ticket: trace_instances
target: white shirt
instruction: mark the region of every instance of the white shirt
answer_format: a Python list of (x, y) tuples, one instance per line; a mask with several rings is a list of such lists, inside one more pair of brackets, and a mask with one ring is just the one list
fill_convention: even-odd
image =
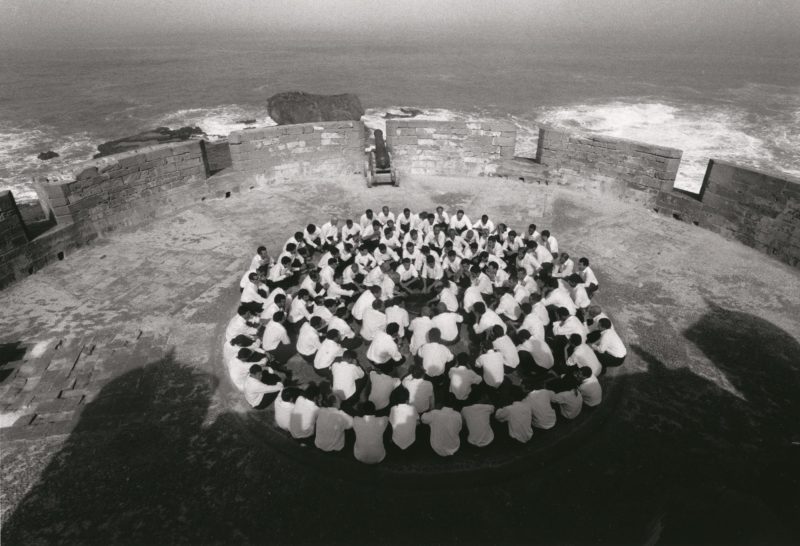
[(504, 359), (502, 354), (494, 350), (490, 350), (486, 353), (480, 355), (476, 361), (476, 366), (483, 369), (483, 379), (488, 386), (493, 387), (497, 387), (501, 385), (504, 379)]
[(380, 284), (381, 290), (381, 300), (384, 301), (394, 297), (395, 289), (395, 283), (393, 279), (388, 275), (384, 275), (382, 279)]
[(532, 252), (526, 252), (522, 259), (521, 264), (525, 270), (527, 275), (532, 275), (541, 268), (540, 262), (536, 259), (536, 254)]
[(510, 405), (497, 410), (495, 414), (496, 420), (508, 423), (508, 431), (510, 437), (522, 443), (528, 442), (533, 437), (532, 422), (532, 410), (530, 404), (525, 401), (516, 401)]
[(599, 405), (602, 400), (602, 387), (597, 377), (592, 376), (584, 380), (578, 388), (583, 400), (583, 404), (587, 406), (592, 407)]
[(354, 223), (349, 229), (346, 224), (342, 226), (341, 231), (341, 237), (343, 241), (347, 241), (352, 238), (352, 237), (361, 233), (361, 225)]
[(517, 347), (518, 351), (526, 351), (532, 355), (537, 365), (546, 369), (551, 369), (554, 364), (554, 357), (550, 348), (543, 339), (530, 338)]
[(573, 389), (556, 393), (553, 397), (553, 402), (558, 405), (563, 417), (569, 419), (574, 419), (580, 414), (582, 407), (582, 397), (577, 389)]
[(288, 318), (289, 322), (293, 324), (305, 319), (310, 319), (310, 314), (307, 308), (308, 303), (301, 298), (296, 298), (291, 302)]
[(466, 311), (471, 312), (473, 307), (475, 303), (480, 302), (485, 303), (483, 296), (478, 286), (472, 285), (465, 290), (463, 301), (463, 306)]
[(535, 248), (535, 252), (536, 260), (540, 263), (545, 263), (553, 261), (553, 257), (551, 253), (544, 245), (540, 244)]
[(372, 303), (375, 301), (375, 297), (371, 291), (367, 290), (360, 295), (353, 305), (352, 312), (353, 317), (358, 320), (363, 320), (364, 312), (372, 307)]
[(315, 305), (313, 310), (312, 317), (316, 316), (320, 317), (325, 325), (327, 326), (334, 315), (328, 308), (323, 305)]
[(373, 370), (369, 372), (370, 384), (370, 388), (369, 401), (373, 402), (377, 410), (385, 408), (389, 405), (390, 400), (390, 396), (393, 390), (400, 385), (401, 379), (377, 372)]
[(586, 286), (593, 284), (599, 286), (597, 279), (590, 266), (588, 266), (579, 273), (584, 282)]
[(229, 362), (228, 367), (229, 375), (232, 382), (238, 390), (242, 391), (244, 390), (246, 381), (250, 374), (250, 367), (256, 363), (250, 362), (245, 362), (236, 357)]
[(364, 311), (362, 325), (359, 333), (362, 338), (368, 341), (373, 340), (378, 332), (385, 331), (387, 324), (387, 316), (382, 312), (372, 308), (370, 308)]
[(550, 235), (546, 241), (545, 242), (549, 251), (553, 254), (558, 253), (559, 249), (558, 247), (558, 243), (555, 237), (551, 235)]
[(375, 267), (367, 273), (363, 282), (364, 286), (380, 286), (384, 277), (384, 274), (379, 267)]
[(284, 401), (279, 394), (273, 405), (275, 422), (278, 427), (284, 430), (289, 431), (290, 428), (291, 414), (294, 407), (295, 403), (290, 401)]
[(421, 316), (412, 320), (409, 329), (413, 333), (410, 341), (409, 348), (412, 355), (417, 355), (419, 348), (427, 342), (427, 332), (433, 327), (433, 323), (431, 317)]
[(324, 451), (340, 451), (345, 446), (345, 431), (353, 427), (353, 418), (344, 412), (335, 408), (326, 407), (320, 409), (317, 416), (316, 425), (316, 429), (315, 446)]
[(413, 405), (407, 404), (399, 404), (392, 407), (390, 412), (389, 419), (393, 430), (392, 435), (392, 439), (395, 444), (402, 449), (406, 449), (415, 442), (416, 425), (419, 419), (419, 415)]
[(360, 366), (343, 361), (337, 361), (330, 366), (333, 377), (333, 383), (332, 390), (339, 398), (344, 400), (348, 399), (354, 395), (356, 390), (356, 381), (364, 376), (364, 372)]
[(330, 320), (328, 324), (328, 330), (337, 330), (340, 334), (343, 339), (351, 339), (355, 337), (355, 333), (346, 321), (341, 318), (337, 316), (333, 316)]
[(458, 230), (463, 228), (467, 229), (471, 229), (472, 225), (467, 215), (465, 214), (459, 219), (457, 214), (452, 216), (450, 220), (449, 227)]
[(330, 367), (335, 359), (343, 354), (344, 350), (339, 343), (334, 340), (328, 339), (324, 339), (320, 345), (316, 353), (314, 360), (314, 368), (318, 370), (322, 369), (326, 369)]
[(528, 315), (526, 315), (520, 327), (520, 330), (526, 330), (530, 333), (532, 338), (544, 340), (545, 338), (545, 328), (539, 316), (534, 312), (532, 312)]
[(520, 305), (525, 302), (529, 301), (531, 293), (529, 289), (525, 285), (520, 282), (514, 288), (513, 293), (513, 297), (516, 302)]
[(515, 299), (513, 295), (509, 293), (505, 293), (501, 298), (495, 311), (499, 315), (503, 315), (512, 320), (516, 321), (522, 316), (522, 312), (518, 303)]
[(573, 315), (564, 320), (563, 323), (560, 321), (553, 324), (553, 335), (563, 335), (568, 338), (571, 334), (579, 334), (585, 343), (587, 332), (585, 327), (581, 321), (577, 317)]
[(409, 375), (402, 380), (402, 384), (409, 392), (409, 403), (413, 405), (418, 413), (421, 414), (434, 407), (434, 399), (433, 386), (431, 382), (422, 378), (417, 379)]
[(549, 314), (546, 308), (546, 305), (541, 301), (534, 303), (532, 308), (532, 312), (538, 317), (544, 326), (550, 324)]
[(339, 231), (338, 225), (334, 226), (330, 221), (322, 225), (320, 229), (320, 236), (322, 240), (330, 243), (334, 242), (338, 239)]
[(495, 410), (494, 406), (487, 404), (475, 404), (462, 408), (461, 413), (469, 433), (467, 441), (471, 444), (480, 447), (488, 445), (493, 441), (494, 436), (490, 420)]
[(366, 353), (367, 358), (372, 362), (380, 364), (384, 364), (390, 360), (401, 360), (402, 356), (393, 337), (382, 331), (377, 331)]
[(418, 354), (422, 359), (422, 365), (426, 373), (430, 377), (436, 377), (443, 374), (447, 363), (453, 360), (453, 353), (446, 347), (439, 343), (427, 343), (420, 348)]
[(320, 283), (324, 287), (329, 287), (330, 285), (335, 283), (335, 270), (331, 266), (326, 264), (327, 265), (322, 266), (319, 273), (319, 277)]
[(444, 273), (440, 265), (436, 262), (432, 267), (427, 263), (425, 263), (422, 268), (422, 272), (421, 275), (423, 279), (432, 280), (439, 280), (444, 277)]
[(300, 329), (296, 345), (296, 349), (299, 354), (306, 356), (310, 356), (317, 352), (321, 344), (318, 331), (307, 322), (304, 322)]
[(532, 411), (532, 423), (534, 427), (546, 430), (556, 426), (557, 418), (555, 411), (552, 406), (553, 398), (555, 394), (553, 391), (545, 389), (531, 391), (527, 396), (526, 399), (530, 406)]
[(627, 350), (617, 332), (611, 329), (602, 331), (600, 338), (593, 346), (598, 352), (605, 353), (618, 358), (622, 358), (626, 356)]
[(326, 293), (328, 297), (334, 299), (338, 299), (343, 296), (349, 297), (353, 295), (353, 291), (342, 288), (338, 283), (332, 281), (327, 284)]
[(362, 228), (362, 229), (372, 225), (372, 222), (377, 219), (375, 215), (373, 214), (371, 218), (365, 213), (363, 214), (362, 214), (360, 218), (359, 223)]
[(575, 315), (576, 311), (575, 305), (568, 291), (560, 287), (553, 290), (541, 300), (545, 307), (552, 305), (559, 307), (564, 307), (569, 311), (570, 315)]
[(387, 324), (392, 323), (398, 324), (400, 328), (399, 331), (398, 336), (402, 338), (405, 334), (405, 330), (410, 324), (408, 311), (399, 306), (395, 305), (390, 307), (386, 308), (386, 316)]
[(454, 291), (449, 287), (444, 287), (440, 292), (438, 296), (438, 300), (445, 305), (447, 311), (455, 313), (458, 309), (458, 302), (457, 297)]
[(234, 338), (239, 335), (245, 335), (251, 338), (257, 336), (257, 329), (249, 325), (242, 316), (237, 314), (230, 321), (226, 329), (225, 336), (226, 342), (230, 342)]
[(581, 308), (582, 309), (588, 307), (591, 303), (585, 288), (585, 284), (576, 284), (576, 286), (569, 292), (577, 308)]
[(450, 369), (448, 373), (450, 380), (450, 385), (449, 389), (458, 400), (465, 400), (470, 394), (472, 385), (481, 383), (483, 380), (481, 376), (474, 371), (464, 366), (457, 366)]
[(309, 400), (303, 396), (297, 398), (291, 413), (289, 428), (290, 432), (294, 438), (306, 438), (314, 435), (316, 420), (319, 408), (313, 401)]
[(568, 366), (589, 367), (592, 371), (593, 376), (598, 376), (602, 371), (602, 366), (595, 353), (587, 344), (582, 344), (574, 348), (573, 354), (569, 356), (566, 362)]
[(262, 296), (257, 292), (260, 288), (266, 295), (269, 291), (267, 287), (261, 283), (254, 283), (248, 280), (248, 282), (244, 287), (240, 300), (242, 302), (253, 302), (264, 303), (267, 296)]
[(362, 416), (353, 419), (353, 428), (355, 432), (356, 439), (354, 447), (354, 457), (361, 462), (369, 464), (375, 464), (379, 463), (384, 459), (386, 454), (383, 442), (383, 435), (388, 423), (388, 417), (380, 417), (373, 415)]
[(273, 320), (268, 323), (265, 327), (262, 340), (262, 348), (266, 351), (274, 350), (281, 344), (290, 344), (290, 339), (282, 323), (276, 322)]
[(408, 268), (402, 264), (397, 267), (396, 271), (400, 277), (400, 282), (407, 282), (413, 280), (414, 278), (418, 278), (419, 274), (413, 266), (413, 264), (409, 264)]
[(478, 277), (478, 287), (482, 295), (492, 295), (494, 292), (494, 286), (492, 281), (490, 277), (485, 273), (481, 273)]
[(438, 328), (441, 333), (441, 337), (443, 341), (450, 342), (456, 340), (459, 336), (459, 324), (463, 322), (463, 318), (460, 314), (453, 312), (445, 312), (437, 315), (432, 319), (432, 327)]
[(251, 376), (248, 376), (244, 384), (244, 395), (246, 400), (252, 407), (256, 407), (262, 402), (264, 394), (279, 392), (284, 386), (280, 383), (273, 385), (268, 385)]
[(519, 364), (519, 357), (516, 346), (508, 335), (504, 335), (492, 341), (492, 347), (501, 353), (504, 361), (504, 365), (515, 369)]
[(486, 309), (485, 313), (481, 317), (477, 324), (475, 325), (474, 330), (476, 334), (480, 334), (488, 330), (490, 330), (496, 325), (501, 326), (504, 333), (506, 332), (506, 326), (502, 319), (491, 309)]
[(449, 407), (443, 407), (443, 408), (426, 413), (421, 416), (421, 422), (429, 425), (431, 429), (430, 442), (432, 448), (439, 456), (450, 456), (456, 453), (460, 446), (460, 438), (459, 434), (462, 427), (462, 419), (461, 414)]
[(385, 225), (389, 220), (393, 221), (394, 222), (395, 221), (395, 217), (394, 213), (391, 212), (385, 213), (382, 211), (378, 213), (377, 218), (380, 223)]

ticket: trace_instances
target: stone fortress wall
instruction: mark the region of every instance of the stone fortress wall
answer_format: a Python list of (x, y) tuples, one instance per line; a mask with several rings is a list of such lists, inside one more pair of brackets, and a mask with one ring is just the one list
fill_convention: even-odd
[[(366, 166), (367, 131), (361, 121), (289, 125), (233, 132), (225, 142), (191, 141), (153, 146), (86, 162), (69, 171), (35, 181), (40, 204), (16, 204), (11, 192), (0, 192), (0, 288), (5, 287), (107, 232), (137, 225), (211, 198), (223, 198), (247, 188), (319, 177), (363, 176)], [(530, 183), (533, 192), (537, 186), (553, 184), (639, 203), (659, 213), (709, 230), (757, 249), (795, 267), (800, 267), (800, 179), (766, 173), (711, 159), (699, 195), (687, 193), (673, 187), (682, 154), (680, 150), (620, 139), (581, 136), (545, 127), (540, 129), (536, 158), (515, 157), (516, 128), (508, 122), (449, 122), (397, 119), (387, 121), (386, 140), (402, 185), (403, 175), (513, 177)]]

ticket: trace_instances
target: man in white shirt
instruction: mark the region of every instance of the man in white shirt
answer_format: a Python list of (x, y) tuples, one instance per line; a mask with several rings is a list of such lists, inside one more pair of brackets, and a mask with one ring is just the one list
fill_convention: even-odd
[(294, 438), (299, 439), (311, 437), (314, 433), (315, 429), (316, 420), (319, 408), (315, 401), (319, 394), (318, 386), (312, 382), (305, 389), (302, 395), (297, 398), (291, 413), (289, 431)]
[(253, 312), (251, 307), (246, 305), (240, 305), (237, 310), (237, 314), (231, 319), (226, 329), (225, 336), (226, 341), (229, 342), (235, 337), (239, 335), (244, 335), (250, 337), (255, 337), (258, 331), (257, 327), (252, 325), (251, 322), (256, 316)]
[(388, 221), (395, 222), (395, 217), (394, 213), (390, 212), (389, 207), (384, 205), (382, 208), (381, 212), (378, 213), (377, 219), (382, 225), (386, 225)]
[(447, 311), (444, 305), (440, 303), (437, 309), (437, 314), (432, 319), (432, 326), (438, 329), (441, 334), (441, 340), (446, 344), (451, 345), (458, 341), (459, 337), (460, 325), (464, 319), (461, 314), (454, 312)]
[(554, 366), (554, 358), (551, 350), (544, 339), (540, 339), (532, 337), (529, 331), (521, 329), (517, 331), (517, 336), (519, 343), (516, 348), (520, 359), (520, 368), (528, 373), (536, 374), (545, 372)]
[(383, 441), (384, 432), (388, 424), (388, 418), (384, 416), (379, 417), (375, 415), (375, 411), (374, 404), (368, 401), (362, 405), (362, 415), (354, 418), (353, 423), (353, 428), (355, 432), (354, 456), (358, 461), (368, 464), (376, 464), (381, 462), (385, 457), (386, 453)]
[(627, 349), (619, 336), (612, 326), (611, 321), (607, 318), (603, 318), (598, 321), (600, 337), (592, 346), (592, 347), (603, 367), (613, 367), (621, 365), (624, 361), (627, 354)]
[(265, 284), (260, 279), (260, 275), (255, 272), (251, 272), (248, 276), (248, 281), (245, 285), (240, 298), (241, 303), (253, 302), (257, 303), (264, 304), (268, 295), (269, 290)]
[(448, 364), (453, 361), (454, 356), (448, 348), (440, 343), (441, 339), (441, 334), (438, 328), (434, 327), (428, 331), (428, 342), (419, 349), (418, 354), (422, 361), (422, 366), (428, 378), (437, 382), (443, 375)]
[(359, 381), (366, 376), (363, 370), (357, 363), (356, 354), (352, 351), (347, 349), (341, 358), (335, 360), (330, 367), (333, 380), (332, 383), (332, 390), (342, 403), (351, 406), (356, 401), (359, 391)]
[(560, 254), (558, 258), (554, 264), (553, 277), (566, 278), (573, 274), (575, 266), (574, 262), (566, 252)]
[(399, 350), (397, 343), (397, 338), (399, 327), (396, 323), (391, 323), (386, 326), (386, 331), (377, 331), (367, 351), (366, 355), (369, 361), (377, 368), (386, 373), (390, 372), (396, 367), (402, 364), (404, 360), (402, 355)]
[(407, 375), (402, 381), (402, 385), (408, 390), (409, 396), (409, 403), (414, 406), (418, 414), (422, 414), (434, 408), (434, 391), (432, 383), (424, 378), (424, 369), (420, 366), (412, 366), (410, 375)]
[(338, 223), (338, 217), (332, 216), (329, 221), (322, 225), (320, 229), (320, 238), (322, 239), (323, 247), (325, 250), (329, 251), (334, 248), (338, 241), (340, 233)]
[(553, 403), (557, 405), (563, 417), (567, 419), (574, 419), (580, 414), (583, 402), (582, 397), (577, 388), (574, 388), (558, 392), (553, 396)]
[(362, 229), (362, 230), (368, 226), (371, 226), (376, 219), (372, 210), (373, 209), (366, 209), (365, 213), (360, 217), (359, 223)]
[(545, 294), (541, 301), (545, 307), (566, 308), (569, 314), (570, 315), (575, 315), (577, 311), (575, 304), (567, 290), (561, 287), (556, 279), (550, 279), (551, 283), (545, 290)]
[(579, 274), (573, 274), (566, 278), (567, 283), (571, 286), (570, 295), (574, 302), (577, 309), (576, 314), (583, 316), (587, 307), (591, 304), (591, 301), (581, 278)]
[(273, 316), (271, 321), (265, 326), (262, 341), (262, 349), (280, 360), (284, 355), (292, 352), (291, 343), (290, 339), (284, 325), (286, 317), (284, 312), (278, 311)]
[(401, 214), (396, 217), (396, 222), (400, 230), (404, 233), (406, 233), (416, 226), (419, 220), (418, 216), (411, 213), (410, 209), (405, 208)]
[(524, 254), (521, 259), (520, 262), (521, 267), (524, 268), (526, 275), (531, 276), (535, 274), (541, 267), (541, 263), (537, 260), (535, 248), (527, 247)]
[(465, 352), (458, 355), (458, 364), (449, 370), (448, 374), (450, 381), (449, 390), (454, 395), (457, 400), (466, 400), (470, 394), (473, 385), (481, 384), (483, 380), (482, 377), (473, 370), (467, 364), (469, 357)]
[(436, 286), (435, 288), (436, 296), (431, 300), (428, 303), (440, 302), (446, 310), (453, 313), (458, 311), (459, 306), (457, 296), (457, 286), (450, 281), (444, 281), (443, 283)]
[(398, 298), (391, 299), (387, 299), (385, 312), (387, 323), (396, 323), (399, 327), (398, 338), (405, 338), (406, 330), (410, 325), (410, 320), (409, 313), (401, 306), (402, 300)]
[(477, 283), (477, 277), (471, 281), (473, 282), (465, 291), (463, 299), (463, 307), (466, 312), (472, 312), (476, 303), (481, 303), (485, 306), (485, 301)]
[(487, 402), (480, 402), (464, 406), (461, 411), (462, 416), (466, 425), (468, 432), (467, 442), (477, 447), (483, 447), (490, 444), (494, 440), (494, 435), (491, 426), (491, 417), (495, 412), (495, 407)]
[(399, 284), (402, 289), (409, 293), (422, 289), (422, 282), (419, 278), (419, 273), (413, 265), (411, 258), (407, 257), (404, 257), (401, 263), (397, 268), (396, 271), (399, 276)]
[(558, 254), (559, 250), (557, 241), (555, 237), (550, 234), (549, 230), (543, 230), (541, 233), (541, 238), (542, 242), (549, 252), (553, 255)]
[(351, 219), (347, 219), (345, 223), (341, 229), (341, 238), (343, 242), (352, 242), (356, 237), (360, 236), (361, 230), (362, 229), (360, 225), (354, 223)]
[(308, 362), (313, 362), (316, 354), (321, 345), (320, 336), (320, 331), (324, 326), (322, 319), (318, 316), (312, 316), (309, 321), (305, 321), (300, 328), (297, 340), (296, 347), (297, 352)]
[(468, 217), (465, 215), (463, 210), (458, 210), (455, 216), (451, 217), (449, 227), (455, 230), (456, 232), (461, 233), (464, 231), (472, 228), (472, 225)]
[(522, 314), (520, 306), (508, 288), (504, 288), (500, 290), (502, 294), (495, 310), (496, 313), (512, 322), (516, 322), (521, 318)]
[(370, 287), (369, 289), (364, 291), (354, 303), (351, 312), (353, 317), (358, 321), (362, 321), (365, 310), (372, 308), (373, 302), (379, 299), (381, 294), (381, 290), (380, 287)]
[(308, 308), (310, 297), (309, 293), (305, 289), (300, 289), (295, 296), (290, 306), (288, 317), (289, 322), (295, 329), (292, 331), (296, 332), (301, 322), (306, 321), (311, 318), (311, 313)]
[(423, 307), (420, 312), (420, 316), (412, 320), (408, 328), (412, 335), (409, 345), (409, 350), (412, 356), (417, 355), (419, 348), (427, 342), (427, 334), (430, 329), (434, 327), (431, 317), (432, 311), (427, 307)]
[(495, 228), (494, 223), (489, 219), (488, 215), (485, 214), (481, 216), (480, 220), (473, 224), (472, 228), (478, 231), (483, 237), (487, 237), (494, 232)]
[(598, 379), (589, 368), (584, 367), (579, 369), (579, 378), (581, 381), (578, 387), (578, 390), (583, 400), (583, 405), (590, 407), (594, 407), (598, 405), (602, 402), (602, 388)]
[(496, 419), (501, 422), (507, 422), (509, 436), (520, 443), (526, 443), (533, 437), (532, 422), (532, 412), (531, 405), (524, 399), (515, 401), (509, 405), (498, 409), (495, 413)]
[(578, 268), (578, 272), (582, 279), (586, 287), (587, 294), (591, 298), (595, 292), (599, 289), (599, 283), (593, 271), (590, 266), (588, 257), (583, 257), (579, 259)]
[(450, 219), (449, 215), (442, 206), (438, 206), (433, 216), (434, 225), (449, 225)]
[(372, 341), (378, 333), (386, 328), (387, 324), (387, 318), (384, 312), (384, 303), (377, 298), (372, 304), (371, 308), (364, 311), (363, 320), (359, 334), (365, 341)]
[(401, 449), (405, 450), (415, 442), (416, 434), (416, 427), (419, 420), (419, 415), (413, 405), (409, 404), (409, 392), (405, 387), (401, 386), (392, 391), (390, 399), (391, 407), (389, 417), (389, 421), (392, 427), (392, 441)]
[(353, 427), (353, 418), (349, 415), (337, 407), (338, 400), (334, 395), (330, 395), (326, 400), (327, 406), (319, 409), (316, 421), (316, 427), (315, 446), (323, 451), (329, 452), (336, 451), (341, 451), (345, 445), (345, 431)]
[(441, 456), (450, 456), (456, 453), (460, 447), (460, 433), (462, 426), (462, 418), (460, 413), (449, 407), (443, 407), (426, 413), (421, 416), (421, 422), (429, 425), (431, 430), (430, 437), (430, 444), (435, 453)]
[(344, 350), (340, 342), (340, 333), (338, 330), (329, 328), (325, 335), (325, 339), (320, 345), (314, 356), (313, 362), (315, 370), (326, 372), (321, 375), (326, 375), (336, 358), (342, 356)]
[(320, 232), (316, 225), (310, 222), (304, 230), (303, 235), (304, 240), (306, 247), (312, 251), (316, 251), (321, 247), (322, 243), (320, 236)]
[(392, 391), (400, 385), (401, 381), (400, 379), (381, 372), (377, 370), (373, 370), (369, 372), (369, 378), (370, 390), (368, 400), (372, 402), (375, 406), (376, 410), (381, 410), (389, 406)]
[(473, 305), (473, 313), (475, 316), (474, 332), (476, 336), (480, 336), (489, 331), (496, 325), (500, 326), (505, 334), (506, 329), (506, 325), (498, 315), (493, 310), (489, 309), (482, 303), (478, 302)]
[(557, 419), (556, 413), (552, 405), (555, 394), (552, 390), (545, 389), (531, 391), (527, 396), (526, 399), (530, 406), (532, 411), (532, 425), (536, 428), (547, 430), (552, 428), (556, 425)]
[(602, 366), (594, 351), (587, 345), (586, 345), (578, 334), (572, 334), (569, 338), (569, 343), (568, 347), (572, 347), (572, 353), (566, 360), (567, 366), (576, 366), (579, 368), (587, 367), (592, 371), (593, 375), (598, 376), (602, 373)]
[(537, 244), (536, 242), (528, 241), (528, 247), (533, 249), (536, 261), (540, 264), (552, 263), (553, 259), (552, 255), (545, 245), (541, 244)]
[(264, 373), (259, 365), (251, 365), (249, 372), (250, 372), (244, 384), (244, 396), (248, 403), (255, 409), (264, 409), (271, 405), (283, 388), (280, 378), (276, 375), (268, 372)]
[(516, 369), (520, 362), (520, 360), (516, 346), (509, 336), (505, 334), (499, 325), (495, 325), (492, 329), (491, 337), (492, 341), (492, 347), (503, 355), (504, 364), (507, 368)]
[(484, 382), (490, 387), (497, 388), (503, 383), (505, 370), (504, 367), (504, 359), (502, 354), (494, 349), (490, 349), (489, 351), (479, 356), (475, 362), (476, 367), (482, 369)]

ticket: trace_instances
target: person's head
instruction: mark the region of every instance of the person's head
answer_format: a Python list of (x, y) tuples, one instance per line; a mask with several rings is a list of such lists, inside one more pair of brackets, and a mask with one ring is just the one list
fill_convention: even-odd
[(315, 330), (319, 330), (323, 328), (325, 325), (323, 319), (319, 316), (314, 315), (310, 318), (309, 322), (310, 326), (314, 328)]
[(520, 343), (524, 343), (526, 341), (531, 338), (531, 333), (526, 329), (521, 329), (516, 332), (516, 334), (517, 338)]
[(425, 245), (422, 245), (420, 248), (420, 252), (427, 257), (428, 256), (430, 255), (430, 250), (429, 246)]
[(345, 220), (345, 225), (349, 228), (351, 228), (353, 225), (353, 220), (349, 218)]
[(243, 362), (249, 362), (252, 357), (256, 353), (252, 350), (248, 348), (244, 347), (238, 350), (237, 355), (237, 359)]
[(568, 317), (569, 319), (570, 314), (569, 310), (565, 307), (559, 307), (556, 312), (558, 319), (562, 321), (567, 319)]
[(444, 211), (444, 208), (441, 206), (437, 206), (436, 209), (435, 208), (437, 214), (441, 217)]
[(581, 257), (579, 260), (578, 265), (579, 263), (578, 267), (581, 271), (590, 265), (589, 259), (585, 257)]
[(583, 343), (582, 338), (580, 334), (574, 333), (569, 336), (568, 340), (569, 344), (573, 347), (577, 347)]
[(379, 233), (382, 226), (379, 220), (376, 219), (372, 221), (372, 226), (374, 230), (375, 231)]
[(390, 211), (389, 207), (385, 205), (383, 206), (382, 207), (382, 211), (384, 215), (388, 215)]
[(368, 249), (366, 246), (363, 246), (359, 247), (359, 253), (361, 256), (365, 256), (368, 255)]
[(311, 401), (315, 401), (320, 394), (320, 390), (318, 384), (314, 382), (310, 382), (304, 389), (303, 396), (307, 399)]
[(259, 276), (256, 272), (252, 272), (248, 274), (248, 280), (252, 283), (256, 284), (259, 280)]
[(408, 404), (410, 398), (410, 394), (407, 388), (401, 385), (393, 390), (390, 395), (390, 405), (393, 406), (401, 404)]
[(430, 317), (432, 316), (432, 312), (431, 308), (427, 306), (423, 306), (420, 311), (420, 316), (426, 317)]
[[(492, 275), (496, 274), (499, 268), (497, 263), (495, 262), (489, 262), (486, 267), (488, 273)], [(487, 257), (488, 259), (488, 254)]]
[(403, 211), (404, 216), (409, 217), (411, 213), (411, 210), (408, 208), (404, 208)]
[(289, 267), (290, 266), (292, 261), (291, 257), (287, 256), (285, 256), (281, 258), (281, 265), (285, 267)]
[(365, 214), (368, 219), (372, 219), (374, 213), (373, 213), (372, 209), (366, 209)]
[(561, 263), (566, 263), (569, 258), (569, 254), (565, 252), (563, 252), (559, 254), (559, 259)]
[(261, 379), (260, 378), (262, 373), (262, 367), (256, 364), (254, 364), (250, 366), (249, 371), (250, 376)]
[(246, 320), (250, 320), (254, 315), (252, 307), (244, 304), (241, 304), (237, 309), (237, 314)]
[(591, 369), (587, 366), (583, 366), (579, 368), (578, 373), (579, 378), (586, 379), (590, 378), (593, 374)]
[(316, 232), (317, 228), (315, 224), (311, 223), (307, 225), (306, 230), (309, 234), (313, 234)]
[(382, 243), (381, 242), (378, 246), (378, 249), (380, 252), (385, 254), (387, 252), (387, 248), (386, 244)]
[(414, 365), (410, 370), (410, 375), (415, 379), (421, 379), (423, 378), (425, 374), (425, 370), (422, 366)]
[(361, 412), (363, 416), (371, 415), (375, 415), (376, 410), (374, 402), (369, 401), (364, 401), (361, 406)]
[(601, 318), (598, 322), (599, 327), (603, 330), (607, 330), (611, 329), (612, 325), (610, 319), (606, 318)]
[(534, 234), (532, 233), (536, 232), (537, 228), (536, 224), (532, 224), (534, 223), (528, 225), (528, 233), (530, 234)]
[(302, 392), (302, 390), (296, 387), (288, 387), (283, 389), (282, 389), (280, 397), (285, 402), (290, 402), (294, 403)]
[(469, 353), (465, 352), (461, 352), (456, 355), (456, 359), (457, 365), (462, 366), (469, 366), (470, 364), (470, 357)]
[(286, 295), (282, 293), (280, 293), (275, 295), (273, 299), (274, 304), (280, 308), (281, 308), (285, 305), (286, 301)]
[(259, 246), (257, 250), (257, 254), (263, 259), (265, 259), (269, 257), (267, 249), (265, 246)]
[(383, 301), (379, 299), (375, 299), (372, 303), (371, 308), (377, 311), (383, 311), (384, 307), (384, 303)]
[(441, 331), (437, 328), (434, 327), (429, 330), (427, 334), (427, 338), (428, 342), (433, 343), (437, 343), (441, 341)]
[(307, 289), (300, 289), (296, 294), (296, 298), (297, 298), (304, 301), (308, 301), (310, 297), (310, 295)]
[(370, 292), (372, 293), (375, 298), (380, 298), (382, 291), (381, 287), (377, 286), (371, 286), (370, 288)]
[(547, 240), (550, 236), (550, 234), (549, 230), (544, 230), (541, 232), (541, 236), (543, 240)]
[(484, 225), (485, 224), (487, 223), (489, 219), (488, 215), (484, 214), (481, 217), (481, 221)]
[(331, 216), (330, 220), (330, 224), (335, 227), (338, 225), (338, 218), (335, 216)]
[(457, 217), (460, 221), (462, 219), (464, 215), (464, 211), (460, 209), (457, 212)]
[(592, 304), (588, 306), (587, 311), (587, 316), (591, 319), (595, 318), (596, 317), (603, 312), (600, 306), (596, 304)]
[(579, 274), (573, 273), (566, 279), (569, 284), (574, 287), (583, 282), (583, 281)]
[(402, 259), (402, 266), (407, 270), (411, 268), (411, 262), (410, 258), (406, 258), (408, 257)]
[(392, 323), (387, 324), (385, 332), (389, 335), (393, 337), (394, 337), (398, 336), (399, 332), (399, 324), (394, 322), (390, 322)]
[(526, 251), (530, 253), (535, 253), (536, 249), (538, 248), (538, 244), (536, 241), (530, 240), (526, 243)]
[(505, 336), (504, 332), (503, 327), (497, 324), (492, 327), (492, 337), (496, 339)]
[(473, 308), (473, 312), (479, 315), (483, 315), (486, 311), (486, 307), (484, 303), (485, 302), (478, 302), (474, 303)]
[(273, 314), (272, 320), (277, 323), (282, 323), (285, 321), (286, 317), (285, 313), (282, 311), (278, 311)]
[(231, 339), (230, 344), (234, 346), (241, 347), (251, 347), (256, 341), (252, 338), (243, 334), (240, 334)]
[(429, 254), (426, 258), (426, 265), (430, 268), (434, 268), (436, 263), (434, 256), (430, 255)]
[(384, 235), (387, 239), (391, 239), (394, 233), (394, 229), (391, 227), (386, 227), (383, 231)]

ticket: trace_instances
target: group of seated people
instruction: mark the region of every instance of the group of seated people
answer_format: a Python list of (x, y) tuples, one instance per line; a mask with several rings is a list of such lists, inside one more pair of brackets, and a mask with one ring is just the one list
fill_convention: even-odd
[(318, 449), (337, 452), (346, 446), (346, 430), (354, 430), (354, 458), (367, 464), (384, 460), (388, 442), (401, 451), (415, 443), (418, 423), (430, 426), (430, 446), (437, 455), (450, 456), (459, 451), (463, 427), (468, 444), (485, 447), (494, 440), (493, 422), (506, 423), (509, 436), (520, 443), (529, 442), (535, 429), (550, 429), (557, 423), (557, 409), (563, 419), (572, 419), (603, 399), (599, 377), (605, 368), (622, 365), (627, 351), (607, 315), (591, 300), (600, 286), (587, 258), (573, 259), (559, 248), (556, 237), (532, 224), (520, 233), (484, 215), (473, 223), (461, 209), (451, 216), (439, 206), (434, 213), (403, 211), (395, 216), (385, 205), (378, 214), (368, 209), (358, 221), (332, 218), (322, 226), (310, 224), (287, 240), (274, 260), (261, 245), (241, 280), (241, 301), (225, 332), (224, 358), (232, 381), (254, 409), (274, 408), (275, 424), (298, 439), (312, 439)]

